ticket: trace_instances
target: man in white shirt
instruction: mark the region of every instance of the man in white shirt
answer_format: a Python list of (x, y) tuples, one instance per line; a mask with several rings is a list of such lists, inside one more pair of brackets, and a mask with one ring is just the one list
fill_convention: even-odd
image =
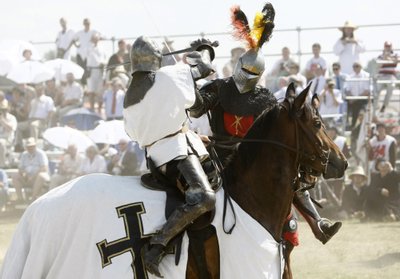
[(48, 157), (44, 151), (36, 147), (36, 142), (34, 138), (30, 137), (25, 142), (25, 146), (26, 150), (22, 153), (19, 164), (18, 171), (14, 176), (12, 182), (13, 187), (14, 185), (19, 202), (23, 201), (22, 188), (28, 188), (32, 187), (32, 200), (35, 200), (39, 195), (41, 190), (45, 183), (49, 181), (48, 164)]
[(384, 158), (384, 159), (392, 164), (392, 166), (396, 166), (397, 148), (397, 142), (395, 138), (391, 136), (386, 134), (386, 125), (383, 123), (376, 124), (377, 134), (369, 140), (369, 146), (368, 144), (369, 154), (369, 160), (372, 161), (371, 166), (371, 170), (376, 171), (374, 167), (375, 167), (376, 160), (380, 158)]
[(106, 55), (104, 51), (98, 46), (98, 42), (100, 39), (100, 34), (94, 33), (91, 39), (92, 45), (90, 46), (87, 58), (87, 70), (89, 73), (87, 81), (87, 90), (91, 109), (94, 110), (95, 102), (99, 103), (98, 104), (98, 112), (101, 113), (101, 107), (102, 109), (104, 86), (105, 80), (104, 67), (106, 64)]
[(325, 88), (326, 80), (324, 73), (323, 67), (321, 65), (317, 64), (315, 67), (315, 75), (313, 79), (311, 80), (312, 82), (312, 84), (309, 91), (312, 95), (315, 94), (320, 94), (323, 89)]
[[(78, 65), (79, 65), (85, 69), (86, 69), (87, 58), (88, 58), (89, 53), (91, 44), (91, 40), (94, 34), (98, 33), (96, 30), (90, 29), (90, 21), (87, 17), (83, 21), (84, 29), (79, 31), (75, 34), (73, 39), (70, 45), (70, 47), (74, 44), (77, 48), (77, 61)], [(86, 76), (85, 73), (82, 79), (82, 84), (86, 85)]]
[[(369, 82), (370, 74), (363, 70), (361, 65), (358, 61), (353, 64), (353, 73), (349, 77), (344, 86), (345, 96), (368, 96), (370, 92), (370, 80)], [(348, 109), (347, 114), (349, 118), (350, 115), (352, 119), (351, 122), (352, 129), (355, 125), (360, 111), (367, 103), (367, 99), (361, 99), (357, 100), (348, 100)]]
[(335, 87), (335, 83), (333, 80), (329, 79), (325, 88), (320, 92), (319, 97), (320, 104), (319, 111), (322, 117), (324, 118), (324, 115), (333, 114), (339, 114), (339, 110), (340, 106), (343, 101), (342, 99), (342, 95), (340, 90), (333, 88)]
[(66, 59), (70, 60), (71, 56), (70, 51), (71, 43), (74, 37), (74, 31), (70, 29), (67, 29), (67, 22), (65, 18), (60, 18), (60, 24), (62, 29), (59, 32), (56, 39), (57, 54), (57, 58)]
[(3, 101), (0, 105), (0, 168), (3, 168), (7, 166), (7, 162), (6, 158), (7, 150), (11, 148), (14, 138), (17, 127), (17, 122), (16, 117), (8, 112), (8, 104)]
[(63, 184), (72, 179), (78, 176), (79, 172), (79, 169), (81, 165), (83, 160), (83, 156), (77, 152), (77, 148), (76, 144), (70, 144), (64, 154), (61, 162), (58, 168), (58, 172), (52, 175), (50, 182), (50, 189), (52, 189)]
[(83, 98), (83, 89), (81, 85), (77, 82), (76, 83), (75, 78), (72, 73), (68, 73), (66, 76), (67, 82), (65, 88), (64, 86), (62, 97), (61, 104), (57, 109), (57, 111), (56, 120), (59, 121), (61, 117), (62, 117), (71, 110), (82, 106)]
[(312, 46), (313, 57), (309, 60), (307, 61), (305, 69), (305, 75), (308, 81), (312, 79), (316, 74), (317, 65), (320, 65), (323, 71), (323, 73), (324, 77), (327, 69), (327, 64), (325, 59), (320, 56), (321, 46), (319, 43), (314, 43)]
[(48, 127), (51, 120), (55, 111), (54, 101), (51, 97), (44, 95), (44, 83), (40, 83), (35, 85), (36, 93), (36, 98), (32, 99), (30, 105), (31, 109), (29, 115), (29, 122), (30, 136), (38, 139), (42, 132)]
[(125, 91), (122, 89), (123, 85), (120, 79), (118, 78), (113, 78), (111, 82), (111, 88), (109, 89), (104, 92), (103, 99), (105, 106), (106, 119), (107, 121), (116, 119), (118, 120), (122, 120), (123, 118), (123, 104), (125, 95)]
[(83, 160), (79, 170), (80, 175), (84, 175), (92, 173), (106, 173), (107, 171), (107, 166), (105, 158), (101, 155), (100, 155), (97, 147), (93, 145), (89, 146), (86, 150), (86, 156)]

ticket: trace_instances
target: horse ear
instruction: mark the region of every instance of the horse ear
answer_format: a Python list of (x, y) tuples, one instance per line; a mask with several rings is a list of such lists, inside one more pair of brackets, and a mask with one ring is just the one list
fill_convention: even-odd
[(295, 87), (293, 82), (291, 82), (287, 88), (286, 94), (285, 97), (287, 99), (291, 98), (295, 98)]
[(300, 93), (298, 97), (297, 96), (294, 102), (294, 106), (296, 110), (300, 110), (304, 104), (305, 101), (308, 95), (309, 90), (311, 86), (311, 83), (309, 83), (307, 87)]
[(319, 104), (320, 102), (319, 98), (317, 94), (313, 94), (311, 101), (311, 105), (316, 109), (320, 108), (319, 107)]

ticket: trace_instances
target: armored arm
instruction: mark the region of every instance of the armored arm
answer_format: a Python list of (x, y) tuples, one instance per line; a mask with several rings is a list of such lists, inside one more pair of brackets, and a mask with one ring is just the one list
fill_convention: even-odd
[(218, 80), (211, 81), (202, 86), (198, 91), (197, 89), (195, 93), (196, 95), (196, 100), (193, 106), (189, 109), (190, 113), (191, 116), (197, 118), (201, 116), (214, 108), (218, 102), (218, 86), (219, 80), (217, 79)]

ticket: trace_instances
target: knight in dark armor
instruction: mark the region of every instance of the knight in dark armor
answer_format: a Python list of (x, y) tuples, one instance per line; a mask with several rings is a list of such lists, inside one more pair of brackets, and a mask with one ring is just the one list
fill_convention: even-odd
[[(249, 43), (249, 50), (240, 57), (232, 76), (224, 79), (216, 79), (204, 85), (199, 91), (195, 104), (190, 110), (191, 116), (195, 117), (199, 117), (205, 113), (210, 112), (210, 124), (215, 142), (215, 148), (220, 160), (224, 163), (229, 155), (233, 153), (233, 148), (227, 148), (227, 141), (231, 142), (232, 147), (242, 139), (254, 121), (271, 102), (277, 102), (269, 90), (257, 84), (265, 68), (265, 61), (261, 49), (262, 44), (270, 38), (274, 25), (274, 19), (275, 13), (271, 4), (267, 3), (262, 12), (264, 18), (263, 21), (265, 26), (259, 39), (256, 43), (250, 39), (246, 38)], [(297, 191), (294, 198), (293, 203), (307, 221), (311, 228), (316, 238), (324, 244), (341, 228), (341, 222), (332, 223), (329, 219), (321, 218), (313, 203), (310, 198), (308, 191)], [(242, 27), (247, 24), (244, 13), (237, 7), (233, 7), (232, 12), (233, 26), (242, 30), (250, 30), (249, 26), (244, 28)], [(219, 141), (224, 142), (223, 146), (219, 148)], [(242, 37), (244, 32), (239, 32)]]
[(139, 37), (132, 46), (131, 53), (132, 78), (124, 102), (124, 111), (125, 129), (130, 137), (146, 149), (147, 158), (151, 164), (151, 170), (155, 176), (163, 175), (171, 180), (176, 181), (178, 177), (183, 177), (187, 186), (184, 190), (186, 204), (176, 208), (168, 218), (166, 223), (150, 240), (150, 247), (144, 251), (144, 263), (147, 271), (155, 275), (161, 277), (158, 266), (165, 254), (165, 249), (170, 241), (201, 215), (214, 209), (215, 205), (215, 194), (200, 163), (208, 154), (199, 136), (187, 128), (187, 110), (195, 103), (195, 81), (208, 76), (212, 71), (211, 61), (214, 57), (214, 51), (209, 40), (202, 39), (192, 42), (191, 46), (194, 51), (187, 54), (188, 65), (183, 64), (161, 67), (162, 54), (159, 47), (151, 39), (144, 37)]

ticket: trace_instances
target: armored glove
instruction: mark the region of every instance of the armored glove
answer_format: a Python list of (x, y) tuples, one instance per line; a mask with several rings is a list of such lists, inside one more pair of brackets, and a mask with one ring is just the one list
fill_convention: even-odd
[(191, 42), (190, 46), (191, 46), (193, 50), (197, 51), (201, 51), (205, 49), (209, 50), (210, 56), (212, 62), (215, 57), (215, 53), (213, 47), (217, 47), (219, 45), (218, 41), (211, 42), (210, 40), (203, 38), (202, 38)]

